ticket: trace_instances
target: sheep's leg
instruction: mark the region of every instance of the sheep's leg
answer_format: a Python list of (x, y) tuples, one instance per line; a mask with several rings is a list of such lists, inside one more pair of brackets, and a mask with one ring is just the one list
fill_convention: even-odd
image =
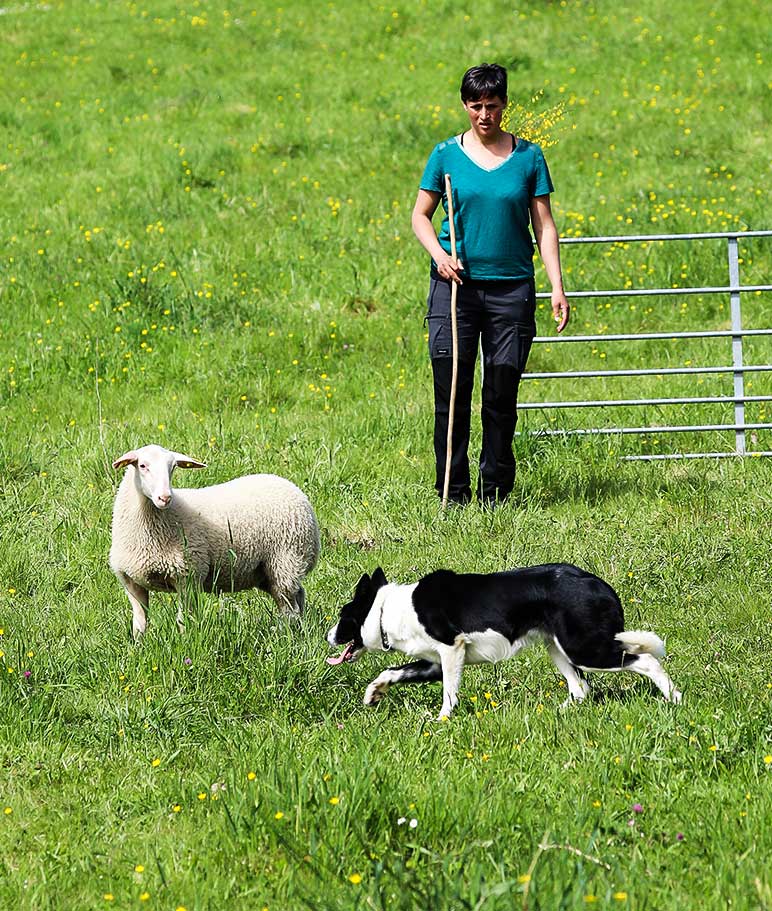
[(120, 572), (117, 576), (125, 590), (132, 608), (132, 635), (136, 642), (146, 630), (147, 622), (146, 612), (149, 604), (149, 591), (135, 582), (124, 573)]
[(276, 567), (265, 567), (265, 586), (280, 610), (293, 617), (301, 617), (305, 604), (305, 593), (302, 586), (297, 582), (297, 575), (294, 567), (280, 565)]
[(303, 610), (304, 598), (299, 597), (298, 593), (287, 592), (272, 588), (270, 593), (277, 606), (281, 611), (289, 616), (297, 618), (301, 616)]
[(185, 619), (185, 609), (186, 599), (197, 594), (201, 591), (215, 591), (215, 584), (211, 580), (209, 563), (199, 567), (197, 574), (190, 572), (183, 580), (179, 580), (176, 586), (177, 598), (176, 624), (180, 634), (184, 633), (186, 628)]
[(302, 616), (305, 609), (305, 593), (304, 589), (301, 585), (293, 597), (293, 608), (292, 613), (296, 616)]

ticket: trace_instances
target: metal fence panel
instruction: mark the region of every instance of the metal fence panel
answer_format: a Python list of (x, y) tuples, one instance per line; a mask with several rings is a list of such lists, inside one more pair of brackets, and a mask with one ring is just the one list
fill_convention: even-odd
[[(748, 451), (747, 431), (772, 428), (772, 423), (761, 421), (750, 423), (746, 421), (745, 403), (772, 401), (772, 395), (746, 395), (745, 374), (772, 372), (772, 363), (745, 364), (743, 338), (772, 336), (772, 328), (743, 329), (742, 293), (772, 291), (772, 284), (741, 284), (739, 240), (751, 237), (772, 238), (772, 230), (684, 234), (666, 234), (561, 238), (561, 247), (576, 244), (607, 244), (626, 245), (640, 243), (725, 239), (727, 244), (728, 284), (707, 286), (579, 291), (568, 294), (568, 298), (628, 298), (677, 295), (715, 294), (729, 297), (731, 329), (566, 336), (555, 338), (537, 336), (533, 343), (560, 346), (567, 344), (722, 338), (731, 339), (732, 364), (723, 366), (630, 368), (609, 370), (571, 370), (524, 373), (525, 390), (529, 381), (552, 379), (584, 380), (594, 378), (728, 374), (732, 375), (732, 393), (725, 395), (668, 396), (655, 398), (595, 399), (521, 402), (517, 408), (524, 411), (653, 405), (732, 404), (734, 421), (726, 423), (679, 424), (645, 427), (626, 426), (577, 428), (569, 430), (551, 428), (526, 432), (550, 436), (565, 435), (667, 434), (685, 432), (729, 431), (734, 433), (734, 448), (725, 452), (668, 453), (625, 456), (630, 460), (717, 458), (732, 456), (771, 456), (772, 451)], [(539, 293), (537, 299), (550, 299), (549, 293)]]

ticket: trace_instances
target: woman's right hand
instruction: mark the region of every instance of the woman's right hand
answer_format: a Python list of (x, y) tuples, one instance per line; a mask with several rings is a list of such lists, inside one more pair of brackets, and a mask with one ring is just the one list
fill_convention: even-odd
[(463, 284), (461, 274), (463, 271), (463, 265), (460, 259), (455, 259), (446, 253), (435, 259), (437, 271), (442, 278), (449, 280), (458, 284)]
[(419, 189), (412, 215), (412, 228), (420, 243), (435, 262), (439, 275), (443, 278), (454, 282), (458, 284), (462, 284), (463, 265), (461, 261), (450, 256), (440, 245), (432, 223), (432, 218), (441, 198), (440, 193), (423, 189)]

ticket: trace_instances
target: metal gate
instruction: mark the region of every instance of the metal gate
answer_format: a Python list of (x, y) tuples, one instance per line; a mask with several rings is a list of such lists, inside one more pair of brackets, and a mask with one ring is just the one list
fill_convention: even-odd
[[(733, 404), (734, 421), (728, 423), (680, 424), (665, 426), (629, 426), (528, 430), (524, 432), (537, 435), (648, 434), (667, 434), (681, 432), (734, 431), (734, 449), (716, 452), (664, 453), (625, 456), (631, 460), (694, 458), (737, 456), (771, 456), (772, 451), (748, 451), (746, 436), (748, 431), (772, 428), (772, 422), (746, 423), (745, 403), (772, 401), (772, 395), (746, 395), (745, 375), (772, 371), (770, 363), (745, 364), (743, 356), (743, 339), (752, 336), (772, 336), (772, 328), (743, 329), (741, 294), (749, 292), (767, 292), (772, 290), (769, 284), (741, 285), (740, 272), (739, 238), (772, 238), (772, 231), (733, 232), (560, 238), (561, 253), (571, 244), (622, 244), (725, 239), (727, 243), (728, 284), (719, 286), (578, 291), (568, 294), (569, 300), (580, 298), (624, 298), (678, 295), (728, 295), (732, 329), (694, 331), (536, 337), (533, 343), (560, 346), (571, 344), (710, 338), (726, 338), (731, 340), (731, 365), (666, 367), (654, 367), (642, 369), (595, 370), (524, 373), (522, 390), (526, 393), (532, 380), (567, 379), (583, 385), (591, 378), (721, 374), (732, 377), (732, 391), (722, 395), (599, 400), (525, 401), (518, 404), (518, 411), (600, 407), (607, 408), (653, 405)], [(537, 298), (550, 298), (550, 293), (538, 293)]]

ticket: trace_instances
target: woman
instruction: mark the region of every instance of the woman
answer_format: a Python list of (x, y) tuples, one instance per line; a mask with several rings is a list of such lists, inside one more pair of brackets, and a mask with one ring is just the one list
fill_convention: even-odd
[[(483, 354), (482, 439), (477, 496), (482, 503), (491, 505), (506, 498), (514, 486), (515, 462), (512, 448), (515, 426), (518, 387), (535, 333), (535, 293), (532, 243), (529, 221), (552, 288), (552, 310), (560, 333), (569, 321), (569, 306), (563, 290), (557, 232), (550, 208), (551, 178), (540, 147), (502, 130), (501, 119), (507, 104), (507, 75), (503, 66), (484, 64), (467, 70), (461, 84), (461, 98), (471, 128), (435, 147), (425, 168), (412, 216), (413, 232), (432, 258), (428, 304), (429, 347), (434, 379), (436, 488), (441, 495), (444, 485), (452, 360), (450, 313), (451, 285), (457, 283), (458, 370), (448, 499), (463, 504), (471, 499), (468, 447), (474, 373), (478, 344)], [(458, 258), (451, 257), (444, 174), (451, 176)], [(438, 239), (431, 220), (441, 200), (446, 213)]]

